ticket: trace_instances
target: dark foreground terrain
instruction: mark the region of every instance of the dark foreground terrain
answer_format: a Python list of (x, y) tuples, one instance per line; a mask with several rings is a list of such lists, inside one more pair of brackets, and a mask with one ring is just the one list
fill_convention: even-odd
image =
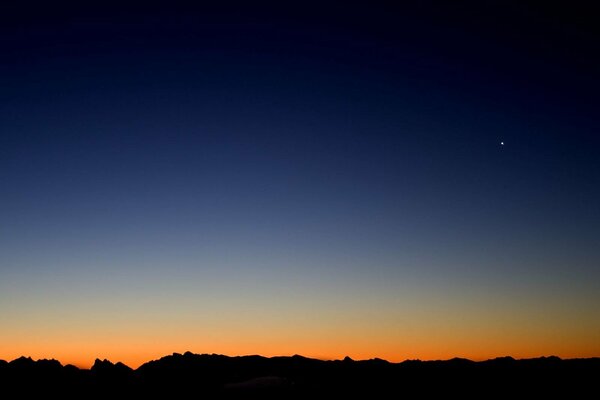
[(8, 362), (0, 360), (0, 384), (4, 392), (15, 390), (24, 397), (57, 395), (63, 398), (104, 397), (163, 398), (196, 398), (233, 397), (250, 395), (304, 398), (335, 397), (353, 395), (388, 395), (394, 398), (404, 398), (414, 395), (425, 397), (458, 395), (463, 397), (516, 396), (568, 395), (571, 399), (596, 393), (600, 379), (600, 358), (562, 360), (555, 357), (521, 360), (515, 360), (509, 357), (478, 362), (462, 359), (443, 361), (407, 361), (397, 364), (378, 359), (355, 361), (348, 358), (341, 361), (322, 361), (299, 356), (266, 358), (258, 356), (230, 357), (219, 355), (198, 355), (189, 353), (175, 354), (145, 364), (134, 370), (121, 363), (97, 360), (90, 370), (80, 369), (71, 365), (62, 366), (57, 360), (34, 360), (24, 357)]

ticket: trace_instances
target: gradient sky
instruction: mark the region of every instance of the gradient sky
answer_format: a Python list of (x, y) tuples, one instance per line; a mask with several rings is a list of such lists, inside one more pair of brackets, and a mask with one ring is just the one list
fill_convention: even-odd
[(457, 356), (480, 359), (506, 355), (580, 357), (600, 356), (600, 76), (600, 33), (592, 13), (569, 3), (566, 9), (488, 2), (452, 4), (429, 2), (394, 8), (371, 2), (319, 5), (188, 7), (150, 2), (142, 8), (53, 3), (52, 9), (1, 5), (0, 42), (0, 360), (26, 355), (89, 367), (97, 356), (133, 365), (174, 352), (280, 355), (300, 354), (320, 358), (444, 359)]

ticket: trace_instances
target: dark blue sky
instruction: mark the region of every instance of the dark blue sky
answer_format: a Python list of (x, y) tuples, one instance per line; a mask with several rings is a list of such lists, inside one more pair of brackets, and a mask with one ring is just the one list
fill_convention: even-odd
[[(151, 3), (142, 8), (62, 4), (24, 9), (3, 5), (0, 33), (0, 263), (2, 304), (20, 304), (22, 291), (33, 290), (42, 300), (66, 285), (71, 289), (57, 304), (78, 302), (86, 293), (107, 291), (125, 303), (127, 287), (145, 278), (154, 283), (136, 289), (160, 302), (166, 297), (194, 293), (192, 282), (217, 288), (232, 282), (238, 301), (252, 303), (253, 293), (270, 293), (274, 299), (281, 288), (305, 287), (318, 304), (330, 304), (332, 293), (360, 288), (388, 306), (390, 297), (417, 300), (398, 288), (406, 286), (418, 293), (433, 293), (451, 304), (497, 298), (522, 298), (522, 305), (549, 304), (559, 296), (570, 306), (552, 311), (555, 322), (577, 309), (597, 310), (600, 276), (600, 149), (598, 108), (599, 30), (587, 9), (574, 5), (567, 10), (483, 1), (451, 6), (428, 1), (416, 7), (350, 4), (338, 5), (191, 7)], [(589, 336), (600, 332), (600, 320), (584, 313)], [(412, 355), (411, 351), (383, 349), (381, 354)], [(465, 311), (475, 322), (485, 310)], [(22, 325), (31, 328), (40, 322), (33, 317)], [(174, 284), (155, 293), (165, 280)], [(582, 354), (568, 347), (563, 354)]]

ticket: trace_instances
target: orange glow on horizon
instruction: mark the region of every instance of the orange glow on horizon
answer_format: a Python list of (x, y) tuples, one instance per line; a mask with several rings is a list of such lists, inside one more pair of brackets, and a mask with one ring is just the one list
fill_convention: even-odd
[(9, 361), (24, 355), (36, 359), (51, 358), (83, 368), (91, 368), (96, 358), (119, 362), (135, 368), (146, 362), (174, 353), (219, 354), (233, 356), (257, 354), (267, 357), (297, 355), (320, 359), (343, 359), (346, 355), (356, 360), (378, 358), (398, 363), (408, 359), (437, 360), (457, 357), (479, 360), (505, 356), (528, 358), (553, 355), (563, 358), (583, 358), (600, 356), (600, 322), (593, 302), (582, 301), (566, 305), (549, 296), (527, 302), (527, 298), (471, 295), (465, 291), (458, 293), (422, 293), (408, 287), (401, 291), (385, 292), (354, 291), (353, 296), (329, 291), (321, 294), (255, 292), (234, 298), (217, 294), (202, 299), (203, 291), (177, 292), (178, 297), (149, 296), (113, 297), (99, 301), (87, 297), (80, 301), (62, 304), (39, 300), (39, 306), (17, 310), (0, 332), (0, 358)]
[(580, 358), (600, 356), (600, 347), (596, 344), (581, 344), (575, 348), (566, 348), (555, 347), (556, 351), (551, 351), (548, 346), (512, 345), (512, 352), (508, 345), (477, 349), (473, 346), (472, 351), (465, 351), (455, 347), (438, 345), (428, 347), (424, 344), (420, 347), (391, 350), (387, 352), (376, 345), (371, 347), (345, 347), (343, 341), (337, 345), (325, 344), (299, 345), (295, 347), (291, 345), (278, 347), (265, 344), (252, 347), (244, 344), (215, 346), (166, 346), (146, 347), (141, 343), (131, 343), (127, 346), (114, 343), (87, 347), (68, 346), (49, 348), (41, 345), (35, 346), (13, 346), (9, 349), (3, 348), (0, 358), (10, 361), (21, 356), (31, 357), (35, 359), (56, 359), (64, 365), (69, 364), (86, 369), (92, 366), (96, 358), (109, 360), (114, 363), (121, 362), (134, 369), (147, 362), (175, 353), (184, 353), (188, 351), (198, 354), (220, 354), (228, 356), (260, 355), (264, 357), (301, 355), (306, 357), (326, 360), (343, 359), (346, 355), (356, 360), (379, 358), (394, 362), (400, 362), (411, 359), (430, 360), (443, 360), (458, 357), (479, 361), (504, 356), (511, 356), (517, 359), (524, 358), (532, 358), (551, 355), (563, 358)]

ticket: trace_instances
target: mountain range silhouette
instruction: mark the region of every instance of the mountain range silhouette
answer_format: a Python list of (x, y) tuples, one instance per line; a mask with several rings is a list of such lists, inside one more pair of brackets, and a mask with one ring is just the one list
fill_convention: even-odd
[(445, 361), (430, 361), (410, 360), (399, 363), (393, 363), (380, 359), (355, 361), (348, 357), (342, 360), (326, 361), (299, 356), (283, 357), (241, 356), (235, 357), (213, 354), (195, 354), (188, 352), (182, 354), (176, 353), (144, 364), (135, 370), (122, 363), (97, 359), (91, 369), (81, 369), (71, 365), (63, 365), (57, 360), (33, 360), (26, 356), (9, 362), (0, 360), (0, 386), (10, 393), (20, 393), (27, 397), (38, 395), (58, 395), (64, 398), (79, 398), (87, 396), (119, 397), (128, 396), (154, 398), (187, 396), (233, 397), (251, 394), (303, 398), (345, 396), (357, 394), (372, 395), (391, 394), (395, 397), (418, 395), (426, 397), (456, 395), (467, 397), (477, 397), (494, 395), (515, 396), (555, 396), (561, 394), (573, 397), (595, 392), (600, 371), (600, 358), (562, 359), (555, 357), (516, 360), (511, 357), (498, 358), (479, 362), (458, 358)]

